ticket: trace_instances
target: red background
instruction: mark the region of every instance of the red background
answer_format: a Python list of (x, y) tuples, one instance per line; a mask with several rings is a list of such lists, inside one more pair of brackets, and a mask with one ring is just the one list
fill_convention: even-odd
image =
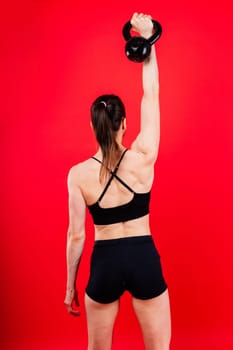
[[(141, 94), (141, 66), (128, 61), (124, 54), (124, 41), (120, 31), (134, 11), (149, 13), (163, 25), (163, 34), (156, 46), (160, 71), (161, 141), (151, 206), (153, 235), (160, 250), (165, 275), (170, 288), (173, 331), (172, 350), (229, 350), (233, 348), (233, 322), (232, 235), (233, 231), (232, 210), (233, 180), (232, 113), (233, 70), (232, 39), (232, 1), (208, 2), (198, 0), (192, 3), (183, 0), (160, 2), (149, 0), (143, 5), (137, 0), (133, 2), (101, 0), (93, 3), (72, 1), (38, 1), (9, 2), (1, 11), (1, 80), (2, 84), (1, 133), (2, 166), (1, 171), (1, 286), (0, 290), (1, 310), (1, 349), (87, 349), (86, 324), (83, 295), (88, 276), (89, 260), (93, 239), (93, 229), (89, 214), (87, 218), (87, 238), (78, 281), (82, 314), (81, 318), (73, 318), (67, 314), (63, 304), (66, 281), (65, 250), (68, 219), (66, 177), (71, 166), (93, 154), (96, 145), (89, 125), (89, 109), (91, 101), (99, 94), (112, 92), (120, 95), (127, 106), (128, 128), (126, 143), (128, 147), (137, 134), (139, 126), (139, 110)], [(124, 294), (117, 323), (113, 350), (143, 349), (142, 338), (131, 307), (129, 295)]]

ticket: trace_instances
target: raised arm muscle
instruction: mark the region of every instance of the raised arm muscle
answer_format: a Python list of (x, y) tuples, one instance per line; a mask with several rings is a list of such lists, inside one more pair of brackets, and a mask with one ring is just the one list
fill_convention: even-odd
[(140, 131), (137, 137), (131, 148), (146, 155), (150, 158), (156, 159), (158, 151), (159, 146), (160, 132), (160, 119), (159, 96), (159, 89), (158, 72), (155, 49), (152, 47), (151, 54), (149, 58), (143, 64), (142, 80), (143, 82), (143, 95), (141, 103), (141, 112), (140, 127)]

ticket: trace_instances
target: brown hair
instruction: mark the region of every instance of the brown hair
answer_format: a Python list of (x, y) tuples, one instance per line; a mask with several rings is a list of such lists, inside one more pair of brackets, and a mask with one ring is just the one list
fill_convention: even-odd
[(123, 103), (119, 97), (111, 94), (112, 95), (103, 95), (98, 97), (93, 103), (91, 107), (91, 118), (93, 127), (97, 141), (101, 148), (103, 157), (100, 172), (100, 181), (107, 177), (109, 173), (108, 169), (112, 169), (116, 163), (120, 155), (120, 151), (119, 146), (116, 141), (116, 134), (120, 127), (122, 121), (125, 117), (125, 108)]

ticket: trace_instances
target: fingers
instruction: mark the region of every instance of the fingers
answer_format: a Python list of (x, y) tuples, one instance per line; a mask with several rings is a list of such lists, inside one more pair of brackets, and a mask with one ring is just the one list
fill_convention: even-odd
[(78, 293), (77, 290), (72, 290), (72, 292), (67, 292), (66, 297), (64, 303), (66, 306), (67, 311), (72, 315), (75, 316), (80, 316), (80, 311), (73, 307), (79, 307)]
[(140, 13), (135, 12), (132, 17), (131, 21), (134, 20), (132, 21), (136, 20), (143, 19), (149, 20), (147, 19), (151, 20), (152, 19), (151, 15)]
[(66, 304), (67, 311), (72, 315), (78, 317), (76, 316), (80, 316), (80, 311), (73, 308), (72, 305), (68, 305)]
[(138, 18), (145, 18), (152, 17), (146, 14), (140, 13), (139, 15), (138, 13)]
[(151, 16), (146, 14), (140, 13), (135, 12), (132, 17), (131, 21), (132, 29), (139, 33), (143, 36), (147, 38), (148, 36), (149, 38), (152, 33), (153, 29), (152, 17)]
[(149, 15), (141, 13), (134, 13), (131, 19), (131, 25), (136, 29), (140, 28), (139, 29), (143, 26), (146, 26), (151, 27), (152, 25), (152, 17)]

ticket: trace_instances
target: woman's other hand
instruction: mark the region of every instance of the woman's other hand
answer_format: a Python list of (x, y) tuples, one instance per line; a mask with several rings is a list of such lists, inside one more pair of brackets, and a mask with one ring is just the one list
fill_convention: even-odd
[(80, 311), (76, 309), (79, 307), (78, 294), (77, 290), (73, 289), (67, 289), (66, 293), (66, 297), (65, 298), (64, 303), (66, 306), (67, 310), (71, 315), (76, 316), (80, 316)]

